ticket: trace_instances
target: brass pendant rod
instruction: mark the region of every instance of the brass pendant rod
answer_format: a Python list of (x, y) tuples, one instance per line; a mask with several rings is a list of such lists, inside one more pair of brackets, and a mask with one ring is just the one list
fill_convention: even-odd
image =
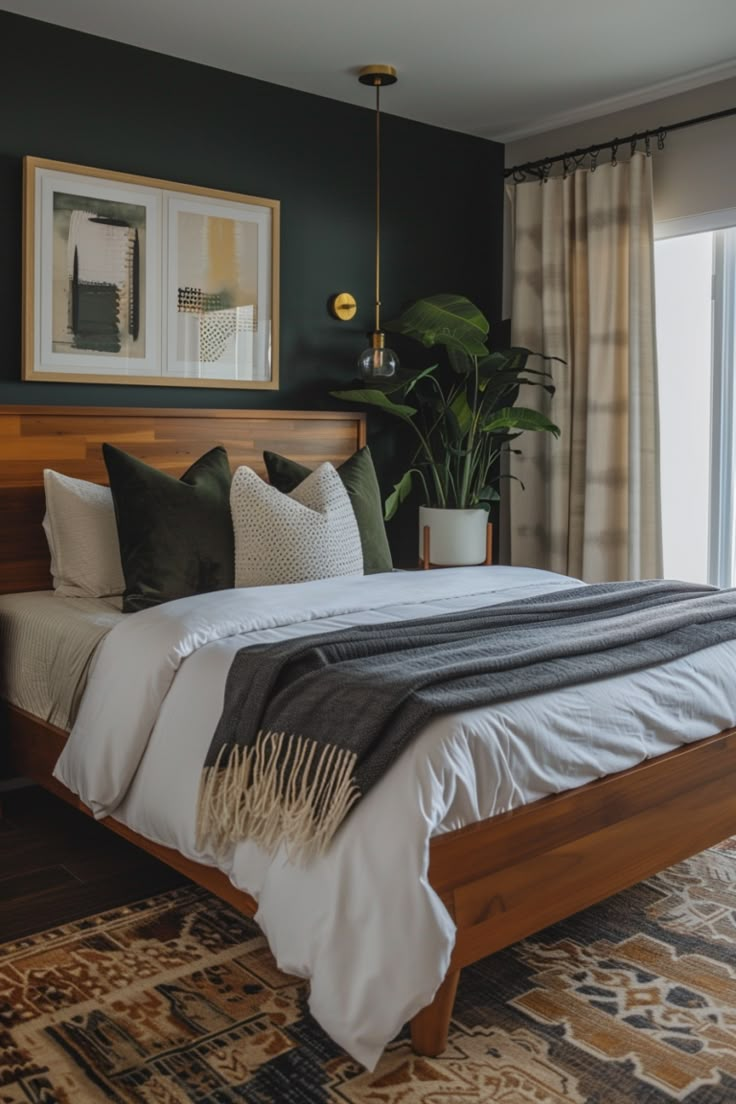
[(376, 96), (376, 229), (375, 252), (376, 263), (375, 286), (375, 331), (380, 333), (380, 219), (381, 185), (380, 171), (381, 167), (380, 156), (380, 94), (381, 80), (377, 76), (375, 80)]

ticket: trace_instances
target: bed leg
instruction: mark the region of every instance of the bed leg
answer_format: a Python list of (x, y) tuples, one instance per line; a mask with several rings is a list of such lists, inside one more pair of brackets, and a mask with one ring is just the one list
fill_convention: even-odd
[(448, 973), (431, 1003), (416, 1014), (410, 1023), (412, 1046), (416, 1053), (428, 1056), (437, 1056), (443, 1052), (447, 1045), (450, 1020), (454, 1004), (460, 973), (458, 969)]

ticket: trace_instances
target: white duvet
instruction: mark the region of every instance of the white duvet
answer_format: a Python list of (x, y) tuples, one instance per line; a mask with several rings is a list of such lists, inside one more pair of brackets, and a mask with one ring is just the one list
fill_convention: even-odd
[(177, 601), (130, 616), (114, 627), (101, 644), (76, 723), (54, 774), (101, 817), (111, 814), (150, 839), (174, 847), (190, 858), (220, 866), (234, 884), (258, 899), (258, 920), (282, 969), (311, 979), (310, 1010), (326, 1031), (356, 1059), (373, 1069), (384, 1047), (410, 1017), (431, 1000), (446, 971), (454, 941), (454, 924), (426, 880), (430, 837), (622, 769), (727, 727), (736, 716), (735, 641), (647, 671), (435, 719), (351, 814), (325, 855), (304, 866), (290, 864), (282, 850), (271, 856), (246, 840), (218, 861), (195, 848), (196, 796), (201, 769), (222, 705), (225, 680), (234, 652), (244, 646), (354, 625), (435, 615), (579, 585), (578, 581), (529, 568), (481, 567), (391, 574), (218, 592)]

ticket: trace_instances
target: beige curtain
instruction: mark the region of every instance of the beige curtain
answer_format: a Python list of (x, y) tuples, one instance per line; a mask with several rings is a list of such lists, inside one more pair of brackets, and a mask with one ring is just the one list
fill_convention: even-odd
[[(556, 394), (549, 404), (542, 393), (528, 404), (544, 409), (562, 430), (558, 441), (545, 434), (523, 434), (518, 443), (524, 455), (511, 458), (510, 471), (525, 484), (510, 481), (510, 552), (512, 564), (543, 567), (593, 581), (661, 576), (661, 535), (659, 499), (651, 159), (637, 153), (627, 162), (579, 171), (570, 176), (514, 185), (508, 190), (512, 205), (513, 250), (512, 343), (564, 359), (565, 364), (551, 363)], [(527, 403), (533, 389), (525, 389), (520, 401)]]

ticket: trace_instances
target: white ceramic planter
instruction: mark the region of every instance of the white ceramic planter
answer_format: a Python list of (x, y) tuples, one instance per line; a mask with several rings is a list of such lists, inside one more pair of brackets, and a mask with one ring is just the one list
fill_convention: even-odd
[(441, 509), (421, 506), (419, 510), (419, 556), (422, 560), (424, 548), (424, 526), (430, 526), (429, 560), (431, 564), (446, 566), (462, 566), (484, 563), (486, 556), (486, 540), (488, 513), (483, 509)]

